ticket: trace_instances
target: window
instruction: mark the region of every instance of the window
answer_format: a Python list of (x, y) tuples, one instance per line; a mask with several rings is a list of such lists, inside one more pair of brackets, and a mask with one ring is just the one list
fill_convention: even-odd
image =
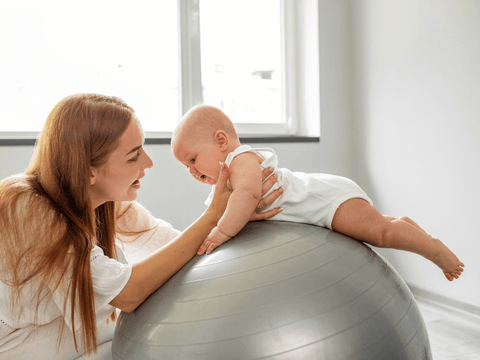
[(201, 68), (203, 95), (203, 102), (222, 108), (235, 123), (276, 124), (284, 124), (282, 90), (282, 34), (280, 4), (279, 0), (244, 0), (240, 2), (232, 2), (221, 0), (201, 0), (200, 5), (200, 22)]
[[(315, 0), (298, 1), (292, 0), (177, 0), (160, 1), (140, 0), (134, 2), (123, 0), (85, 0), (80, 3), (60, 0), (20, 0), (0, 3), (0, 50), (0, 95), (4, 117), (0, 123), (0, 137), (35, 137), (53, 106), (62, 98), (75, 92), (93, 92), (119, 96), (136, 110), (148, 137), (168, 137), (180, 116), (192, 106), (202, 102), (220, 107), (232, 118), (241, 134), (319, 135), (319, 104), (317, 4)], [(313, 132), (305, 126), (306, 109), (316, 116)], [(305, 104), (312, 92), (304, 87), (313, 84), (313, 103)], [(314, 27), (313, 35), (306, 36), (305, 25)], [(307, 52), (313, 53), (313, 59), (304, 60)]]

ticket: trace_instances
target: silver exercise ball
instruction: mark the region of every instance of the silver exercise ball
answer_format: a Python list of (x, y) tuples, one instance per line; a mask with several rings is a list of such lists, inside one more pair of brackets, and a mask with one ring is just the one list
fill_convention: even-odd
[(333, 231), (311, 225), (286, 222), (264, 221), (250, 223), (233, 239), (218, 248), (209, 255), (197, 256), (133, 312), (122, 315), (114, 336), (112, 350), (113, 358), (117, 360), (164, 359), (242, 359), (353, 359), (357, 360), (432, 359), (428, 336), (425, 325), (414, 298), (404, 281), (388, 263), (368, 246)]

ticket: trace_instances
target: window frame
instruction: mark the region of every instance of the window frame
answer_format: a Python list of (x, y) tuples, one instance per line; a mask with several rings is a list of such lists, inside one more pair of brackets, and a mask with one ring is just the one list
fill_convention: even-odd
[[(320, 138), (320, 100), (319, 51), (318, 0), (279, 0), (281, 9), (282, 35), (282, 63), (283, 81), (282, 88), (284, 124), (235, 124), (240, 138), (247, 142), (318, 142)], [(200, 52), (200, 27), (199, 0), (177, 0), (178, 12), (180, 66), (179, 77), (179, 114), (183, 114), (194, 105), (202, 102), (202, 90)], [(0, 132), (0, 146), (25, 145), (33, 145), (39, 133), (33, 132)], [(146, 144), (170, 144), (171, 132), (145, 132)]]

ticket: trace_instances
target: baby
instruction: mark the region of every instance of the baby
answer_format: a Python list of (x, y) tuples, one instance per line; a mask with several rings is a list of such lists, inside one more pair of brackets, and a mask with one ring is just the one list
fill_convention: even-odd
[(277, 168), (277, 158), (273, 150), (268, 148), (253, 148), (241, 144), (232, 122), (220, 109), (205, 105), (199, 105), (189, 110), (174, 131), (172, 138), (172, 152), (176, 159), (187, 167), (193, 177), (199, 181), (211, 185), (216, 184), (219, 173), (219, 162), (224, 162), (230, 167), (230, 185), (233, 191), (223, 217), (205, 240), (199, 249), (198, 254), (208, 253), (237, 234), (245, 225), (256, 208), (261, 196), (262, 176), (262, 169), (272, 166), (278, 179), (276, 185), (270, 191), (281, 186), (284, 190), (282, 194), (269, 208), (282, 207), (283, 211), (270, 219), (308, 223), (328, 228), (377, 247), (390, 248), (409, 251), (420, 255), (431, 261), (440, 267), (449, 281), (459, 277), (463, 271), (464, 264), (439, 240), (430, 236), (412, 220), (406, 217), (395, 217), (383, 215), (373, 207), (371, 200), (357, 184), (346, 178), (324, 174), (308, 174)]

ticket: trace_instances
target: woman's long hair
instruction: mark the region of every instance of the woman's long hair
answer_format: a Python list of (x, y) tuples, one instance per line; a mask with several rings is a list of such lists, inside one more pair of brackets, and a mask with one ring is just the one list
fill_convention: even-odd
[[(109, 155), (118, 145), (118, 140), (134, 117), (134, 110), (118, 98), (92, 94), (76, 94), (61, 100), (49, 114), (44, 128), (37, 142), (37, 149), (25, 174), (10, 177), (0, 183), (0, 250), (2, 281), (13, 287), (12, 309), (21, 312), (25, 294), (24, 288), (33, 282), (37, 284), (33, 298), (36, 303), (36, 318), (38, 314), (39, 305), (47, 293), (46, 286), (52, 291), (62, 289), (65, 293), (64, 313), (70, 313), (72, 330), (81, 325), (81, 338), (84, 349), (89, 353), (97, 349), (96, 320), (90, 262), (90, 252), (95, 245), (100, 246), (108, 257), (116, 258), (115, 235), (115, 202), (108, 202), (94, 209), (88, 191), (92, 167), (100, 167), (106, 163)], [(74, 340), (77, 351), (77, 338), (74, 331)], [(75, 323), (77, 317), (82, 324)]]

